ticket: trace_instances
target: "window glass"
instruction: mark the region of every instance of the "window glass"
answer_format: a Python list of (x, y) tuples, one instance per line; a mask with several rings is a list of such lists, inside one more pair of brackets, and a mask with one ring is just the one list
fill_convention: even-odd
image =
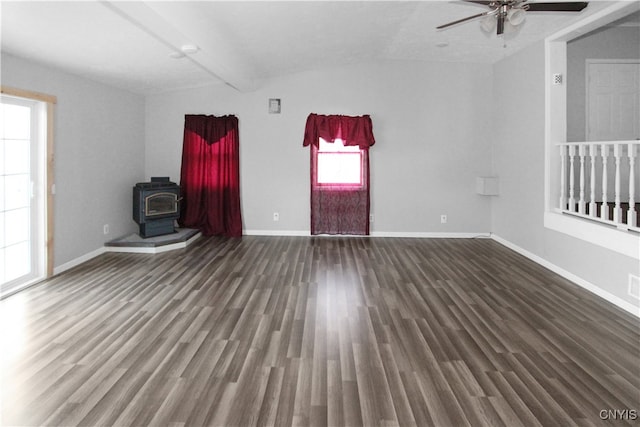
[(362, 156), (358, 146), (344, 146), (343, 141), (340, 140), (330, 143), (320, 138), (317, 156), (317, 184), (346, 185), (362, 185)]

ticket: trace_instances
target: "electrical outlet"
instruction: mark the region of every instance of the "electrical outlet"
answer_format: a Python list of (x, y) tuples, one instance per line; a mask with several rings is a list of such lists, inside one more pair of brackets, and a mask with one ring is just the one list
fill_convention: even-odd
[(374, 214), (370, 214), (370, 223), (373, 223), (374, 221)]
[(103, 224), (103, 234), (105, 235), (109, 234), (109, 224), (105, 224), (104, 226)]
[(440, 216), (441, 225), (442, 224), (448, 223), (447, 222), (447, 215), (444, 215), (444, 214)]
[(278, 212), (274, 212), (273, 215), (273, 221), (275, 222), (279, 221), (279, 214)]

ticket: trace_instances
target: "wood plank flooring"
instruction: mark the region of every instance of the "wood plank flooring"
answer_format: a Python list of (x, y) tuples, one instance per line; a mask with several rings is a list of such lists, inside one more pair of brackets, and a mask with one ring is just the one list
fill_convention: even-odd
[(245, 236), (241, 239), (203, 238), (186, 249), (155, 255), (108, 253), (2, 301), (1, 411), (2, 425), (95, 426), (245, 426), (261, 425), (397, 426), (585, 426), (638, 425), (640, 406), (640, 324), (639, 320), (491, 240), (318, 237), (269, 237)]

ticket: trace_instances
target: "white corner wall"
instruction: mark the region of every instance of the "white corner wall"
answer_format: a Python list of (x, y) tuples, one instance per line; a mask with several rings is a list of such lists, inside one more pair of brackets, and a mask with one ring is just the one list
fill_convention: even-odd
[(502, 113), (501, 126), (496, 128), (493, 140), (493, 172), (500, 177), (500, 195), (494, 199), (492, 210), (492, 232), (501, 239), (552, 266), (557, 270), (566, 272), (578, 282), (621, 306), (639, 308), (640, 302), (628, 294), (629, 274), (640, 276), (640, 265), (637, 260), (576, 238), (544, 227), (544, 204), (545, 94), (545, 72), (544, 43), (540, 42), (495, 64), (493, 70), (493, 95), (495, 110)]
[[(185, 114), (238, 115), (240, 126), (242, 212), (245, 232), (309, 233), (309, 151), (301, 145), (308, 113), (357, 115), (368, 114), (372, 117), (376, 144), (371, 150), (372, 213), (376, 216), (371, 233), (400, 233), (420, 235), (426, 233), (488, 233), (490, 229), (490, 197), (475, 194), (475, 177), (489, 175), (491, 168), (490, 138), (493, 114), (487, 103), (491, 96), (491, 65), (400, 62), (355, 65), (295, 74), (265, 84), (257, 92), (241, 93), (227, 86), (212, 86), (148, 96), (146, 107), (146, 176), (163, 175), (179, 181), (181, 150)], [(282, 114), (268, 114), (268, 98), (282, 98)], [(440, 214), (448, 214), (448, 224), (440, 224)], [(273, 212), (280, 212), (280, 222), (273, 222)]]
[[(144, 97), (110, 87), (70, 74), (3, 53), (1, 59), (1, 85), (49, 94), (57, 97), (54, 140), (56, 193), (54, 204), (54, 270), (101, 250), (104, 242), (136, 230), (132, 217), (132, 186), (144, 179)], [(105, 235), (102, 228), (109, 223), (110, 234)]]

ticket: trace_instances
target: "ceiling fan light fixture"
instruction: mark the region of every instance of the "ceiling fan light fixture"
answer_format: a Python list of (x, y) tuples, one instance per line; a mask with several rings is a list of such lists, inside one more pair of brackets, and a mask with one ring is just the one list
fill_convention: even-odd
[(519, 33), (519, 32), (522, 27), (523, 26), (518, 26), (512, 25), (507, 19), (504, 24), (504, 31), (502, 35), (502, 37), (507, 37), (507, 36), (512, 38)]
[(516, 8), (511, 8), (507, 14), (507, 19), (511, 25), (516, 26), (520, 25), (521, 24), (525, 21), (526, 16), (525, 11), (524, 9)]
[(486, 33), (493, 33), (495, 29), (496, 25), (496, 19), (494, 16), (490, 15), (485, 17), (480, 21), (480, 29)]

